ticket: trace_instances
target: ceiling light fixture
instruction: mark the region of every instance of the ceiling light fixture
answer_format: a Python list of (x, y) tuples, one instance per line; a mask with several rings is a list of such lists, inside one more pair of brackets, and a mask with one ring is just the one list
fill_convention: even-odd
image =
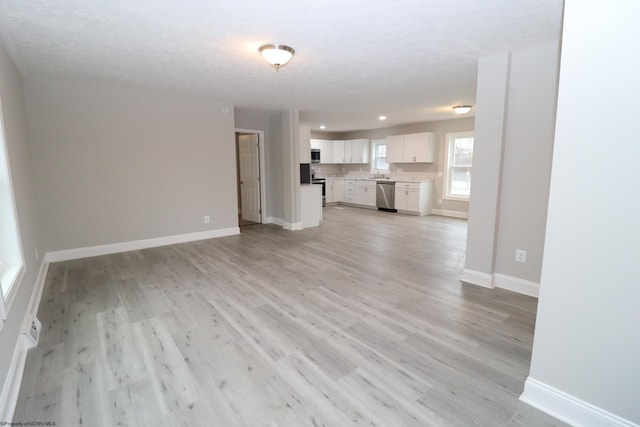
[(274, 67), (278, 71), (280, 67), (286, 65), (292, 58), (295, 52), (294, 49), (288, 46), (280, 44), (269, 44), (260, 46), (259, 51), (265, 60)]
[(383, 121), (387, 119), (387, 117), (386, 116), (382, 115), (377, 118), (381, 121)]
[(324, 125), (320, 125), (320, 129), (324, 130), (325, 128), (326, 130), (326, 126)]
[(460, 105), (452, 107), (452, 108), (456, 114), (461, 115), (468, 113), (472, 108), (472, 106), (470, 105)]

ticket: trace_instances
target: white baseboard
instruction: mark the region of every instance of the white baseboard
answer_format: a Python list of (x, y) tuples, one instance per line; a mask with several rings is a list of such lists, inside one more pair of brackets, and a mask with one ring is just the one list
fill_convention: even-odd
[(433, 215), (437, 215), (450, 217), (468, 219), (468, 212), (457, 211), (449, 210), (436, 209), (432, 209), (431, 212)]
[(264, 223), (267, 224), (271, 224), (271, 223), (276, 225), (283, 226), (284, 222), (281, 218), (271, 217), (266, 217)]
[(282, 225), (284, 229), (294, 231), (303, 229), (302, 223), (297, 223), (283, 222), (283, 225)]
[(29, 332), (33, 318), (36, 316), (43, 290), (49, 263), (47, 261), (46, 257), (43, 257), (30, 299), (30, 300), (14, 350), (7, 375), (0, 394), (0, 421), (10, 422), (13, 418), (22, 381), (28, 350), (32, 346), (24, 334)]
[(459, 280), (468, 283), (488, 288), (492, 288), (494, 287), (492, 275), (485, 273), (467, 269), (464, 269), (461, 276)]
[(630, 427), (640, 427), (639, 425), (631, 421), (618, 416), (584, 401), (530, 377), (525, 382), (524, 391), (520, 397), (520, 400), (562, 421), (574, 426)]
[(49, 252), (47, 254), (47, 260), (50, 262), (55, 262), (103, 255), (168, 245), (208, 239), (240, 234), (239, 227), (231, 227), (229, 228), (219, 229), (206, 231), (141, 240), (102, 245), (80, 248)]
[(539, 285), (540, 284), (523, 279), (498, 273), (490, 274), (467, 269), (464, 269), (460, 278), (460, 281), (488, 288), (493, 288), (495, 287), (508, 290), (537, 298), (539, 294)]
[(293, 223), (287, 222), (280, 218), (272, 217), (266, 217), (265, 222), (266, 223), (272, 223), (280, 226), (287, 230), (293, 231), (298, 230), (302, 230), (303, 228), (302, 223)]
[(539, 294), (539, 284), (531, 281), (497, 273), (494, 273), (494, 286), (500, 288), (537, 298)]
[(12, 421), (19, 394), (27, 356), (28, 348), (26, 344), (26, 337), (20, 334), (17, 341), (11, 361), (8, 372), (2, 392), (0, 396), (0, 420), (9, 422)]

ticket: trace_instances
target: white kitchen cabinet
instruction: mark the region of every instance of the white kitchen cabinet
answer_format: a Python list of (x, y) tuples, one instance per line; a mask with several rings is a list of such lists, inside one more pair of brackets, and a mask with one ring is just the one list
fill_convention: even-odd
[(431, 214), (431, 204), (433, 182), (410, 183), (404, 182), (396, 182), (395, 187), (395, 208), (400, 212), (413, 214), (422, 216)]
[(352, 179), (344, 180), (344, 202), (347, 203), (357, 204), (356, 194), (357, 186), (357, 181)]
[(394, 136), (386, 136), (386, 145), (387, 163), (402, 163), (403, 161), (404, 141), (404, 137), (401, 135)]
[(360, 180), (357, 182), (356, 199), (356, 203), (360, 205), (373, 207), (376, 206), (376, 181), (371, 181)]
[(435, 159), (435, 134), (430, 132), (422, 133), (390, 136), (386, 137), (387, 145), (387, 161), (390, 163), (432, 163)]
[(334, 163), (333, 148), (333, 141), (327, 140), (321, 140), (320, 147), (320, 164), (330, 164)]
[(299, 126), (299, 147), (300, 151), (299, 155), (300, 159), (300, 163), (310, 163), (311, 161), (310, 148), (311, 150), (310, 141), (310, 128), (306, 126)]
[(323, 140), (311, 139), (310, 144), (311, 148), (315, 148), (320, 149), (320, 164), (367, 164), (369, 161), (369, 139), (343, 140)]
[(350, 163), (357, 164), (365, 164), (369, 162), (369, 139), (357, 139), (355, 140), (350, 140), (351, 156)]
[(328, 203), (332, 203), (336, 202), (335, 197), (334, 190), (334, 186), (335, 180), (330, 178), (326, 178), (325, 181), (325, 202)]
[(344, 186), (344, 182), (346, 182), (342, 179), (334, 179), (333, 182), (333, 201), (336, 202), (343, 202), (344, 200), (344, 191), (345, 193)]
[(345, 160), (345, 141), (341, 140), (334, 140), (333, 143), (333, 162), (338, 164), (345, 163), (344, 158)]

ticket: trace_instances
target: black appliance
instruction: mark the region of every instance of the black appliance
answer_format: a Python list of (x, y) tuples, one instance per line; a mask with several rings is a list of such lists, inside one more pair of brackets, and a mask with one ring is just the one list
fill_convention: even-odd
[(320, 163), (320, 149), (311, 149), (311, 163)]
[(308, 163), (301, 163), (300, 166), (300, 184), (308, 184), (312, 183), (312, 178), (311, 165)]

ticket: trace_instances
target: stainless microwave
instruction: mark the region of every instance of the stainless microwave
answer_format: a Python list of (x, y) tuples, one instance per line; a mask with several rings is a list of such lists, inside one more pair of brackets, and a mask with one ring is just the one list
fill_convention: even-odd
[(311, 149), (311, 163), (320, 163), (320, 149)]

